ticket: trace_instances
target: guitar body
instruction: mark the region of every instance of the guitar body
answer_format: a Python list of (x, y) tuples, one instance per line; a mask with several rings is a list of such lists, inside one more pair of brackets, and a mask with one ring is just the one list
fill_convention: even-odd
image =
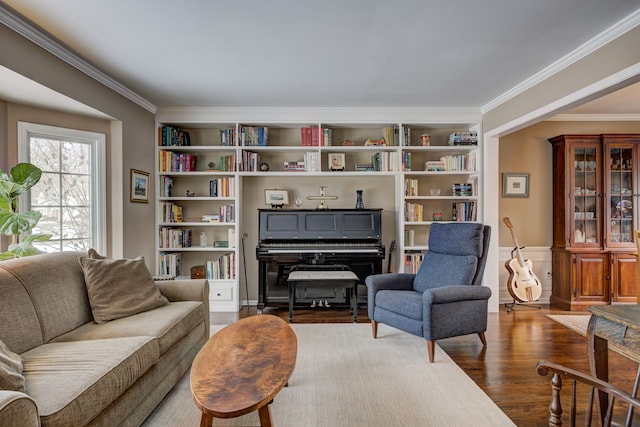
[(536, 301), (540, 298), (542, 291), (542, 286), (537, 276), (533, 272), (531, 260), (524, 260), (524, 266), (521, 267), (518, 259), (515, 257), (505, 263), (505, 265), (510, 275), (508, 279), (507, 288), (510, 294), (516, 301), (524, 303)]
[(510, 274), (507, 285), (507, 289), (515, 301), (523, 303), (536, 301), (540, 298), (542, 291), (542, 287), (540, 281), (533, 271), (533, 263), (529, 260), (524, 260), (521, 252), (519, 244), (512, 225), (509, 218), (505, 217), (503, 221), (510, 231), (514, 242), (516, 255), (504, 264)]

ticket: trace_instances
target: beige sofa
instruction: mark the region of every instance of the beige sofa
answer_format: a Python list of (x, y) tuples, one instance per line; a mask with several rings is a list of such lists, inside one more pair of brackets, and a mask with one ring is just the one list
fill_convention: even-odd
[[(161, 293), (170, 302), (153, 309), (102, 323), (95, 323), (79, 258), (87, 253), (65, 252), (30, 257), (0, 262), (0, 339), (12, 353), (22, 359), (25, 392), (0, 390), (0, 426), (139, 426), (187, 370), (196, 354), (209, 336), (208, 282), (204, 280), (172, 281), (155, 282)], [(132, 284), (137, 278), (131, 277)]]

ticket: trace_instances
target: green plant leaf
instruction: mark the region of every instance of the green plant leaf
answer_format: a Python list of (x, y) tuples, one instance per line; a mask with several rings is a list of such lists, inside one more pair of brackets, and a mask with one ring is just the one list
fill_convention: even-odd
[(16, 235), (31, 230), (37, 223), (41, 217), (41, 213), (37, 211), (32, 211), (20, 213), (0, 211), (0, 233), (6, 235)]
[(10, 176), (0, 170), (0, 196), (5, 202), (12, 201), (17, 198), (20, 194), (24, 193), (37, 184), (41, 177), (42, 171), (34, 165), (29, 163), (19, 163), (12, 168), (10, 172)]
[(51, 236), (50, 234), (28, 234), (22, 236), (21, 239), (22, 242), (29, 243), (36, 241), (46, 241), (50, 240)]
[(13, 253), (17, 257), (21, 257), (32, 256), (43, 252), (36, 248), (29, 242), (22, 241), (22, 242), (15, 244), (11, 244), (8, 248), (8, 252)]

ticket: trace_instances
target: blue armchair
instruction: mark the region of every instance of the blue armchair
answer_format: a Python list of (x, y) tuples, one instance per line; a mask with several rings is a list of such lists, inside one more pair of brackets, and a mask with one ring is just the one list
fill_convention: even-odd
[(491, 227), (475, 223), (433, 223), (430, 228), (428, 249), (417, 274), (399, 273), (391, 273), (368, 276), (366, 281), (368, 296), (368, 315), (372, 324), (373, 339), (377, 337), (378, 322), (385, 324), (426, 339), (429, 361), (434, 362), (435, 340), (457, 336), (477, 333), (483, 345), (486, 346), (485, 332), (487, 327), (487, 311), (491, 290), (481, 284), (485, 266), (490, 238)]

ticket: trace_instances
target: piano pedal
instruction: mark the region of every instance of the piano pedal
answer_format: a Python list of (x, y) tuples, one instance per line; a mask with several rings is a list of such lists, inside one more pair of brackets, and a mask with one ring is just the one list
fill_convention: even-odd
[(318, 305), (319, 307), (323, 307), (323, 301), (321, 300), (319, 300)]
[(311, 305), (312, 308), (316, 307), (316, 301), (314, 300)]
[(330, 303), (329, 305), (328, 300), (325, 300), (324, 304), (324, 308), (325, 307), (329, 308), (330, 307)]

